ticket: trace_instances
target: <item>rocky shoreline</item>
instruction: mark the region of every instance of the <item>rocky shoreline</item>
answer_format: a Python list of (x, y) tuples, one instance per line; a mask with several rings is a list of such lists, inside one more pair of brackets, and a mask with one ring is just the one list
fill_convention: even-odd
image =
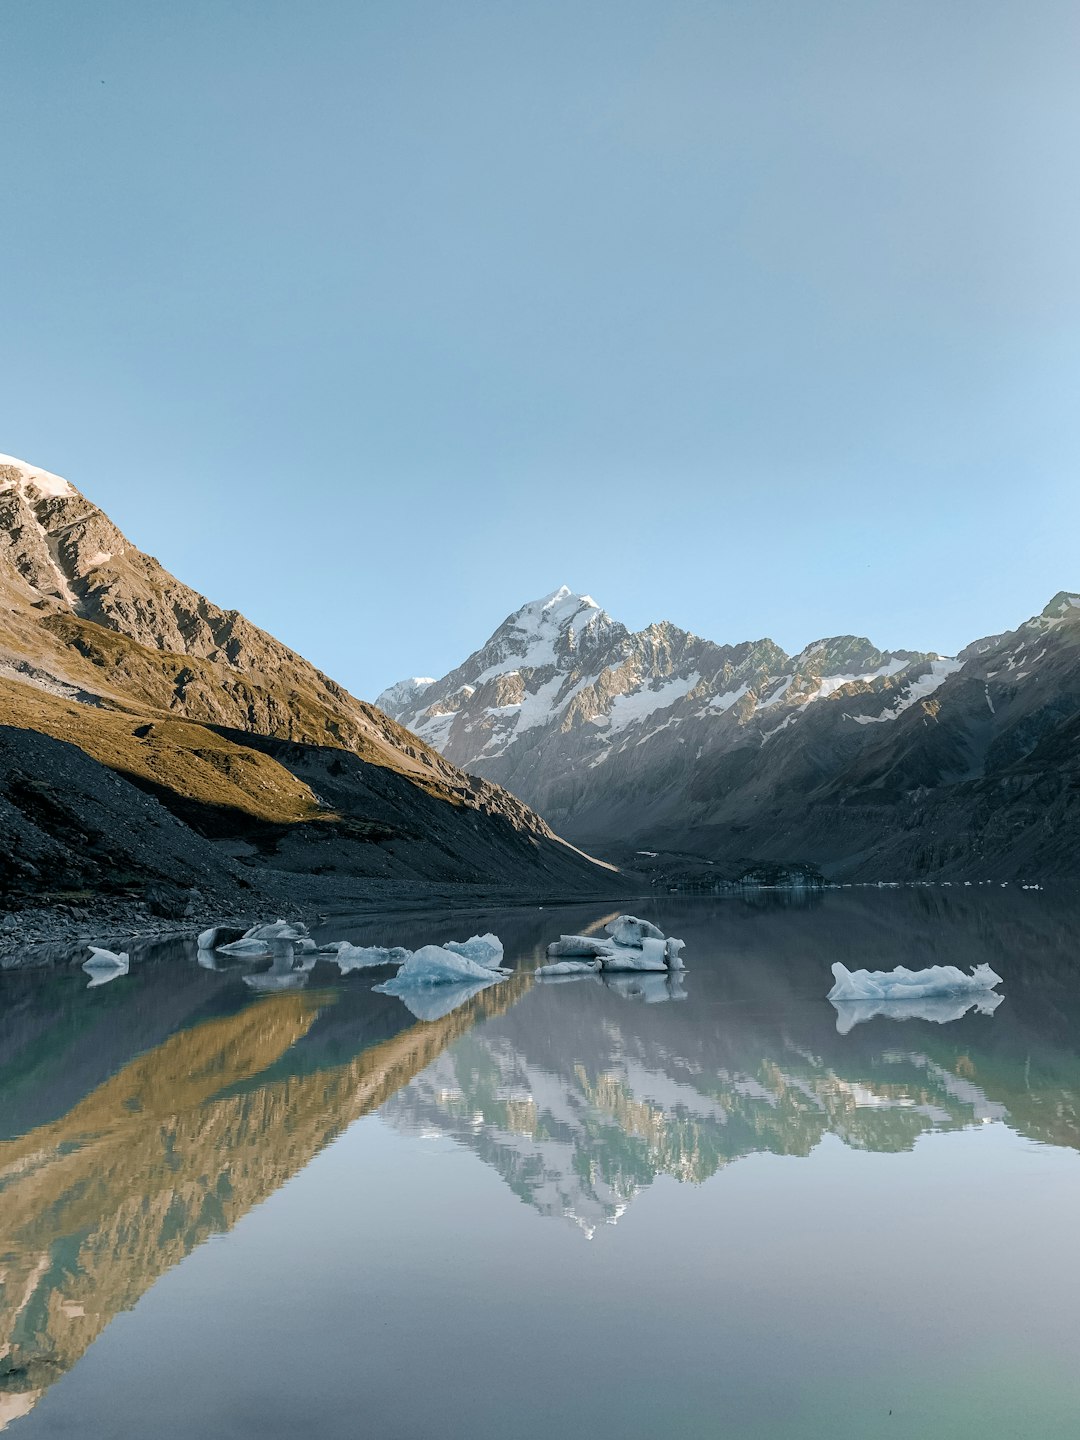
[(75, 962), (90, 943), (116, 950), (172, 939), (191, 938), (212, 925), (233, 925), (245, 929), (254, 924), (280, 917), (313, 926), (334, 918), (359, 917), (381, 911), (392, 913), (441, 909), (475, 910), (593, 902), (626, 903), (625, 891), (615, 895), (542, 892), (533, 895), (481, 886), (385, 885), (360, 894), (294, 896), (291, 903), (274, 905), (260, 896), (248, 908), (228, 907), (195, 895), (182, 916), (155, 915), (145, 904), (109, 901), (29, 906), (0, 913), (0, 970), (40, 968)]

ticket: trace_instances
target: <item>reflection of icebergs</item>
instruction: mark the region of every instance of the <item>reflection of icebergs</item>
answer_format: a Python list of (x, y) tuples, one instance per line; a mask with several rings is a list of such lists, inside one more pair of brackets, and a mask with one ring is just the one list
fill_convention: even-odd
[(626, 999), (642, 1000), (646, 1005), (674, 1000), (685, 1000), (687, 995), (681, 978), (670, 974), (644, 973), (637, 975), (614, 975), (606, 972), (603, 981), (604, 985)]
[(441, 1019), (498, 981), (499, 977), (493, 974), (488, 979), (456, 984), (444, 984), (402, 992), (399, 997), (408, 1009), (418, 1020), (429, 1022)]
[(897, 1020), (921, 1019), (940, 1024), (945, 1024), (961, 1018), (973, 1009), (977, 1014), (992, 1015), (1005, 997), (991, 990), (959, 996), (929, 996), (904, 1000), (831, 1001), (837, 1012), (837, 1031), (844, 1036), (857, 1025), (879, 1016)]
[(94, 988), (108, 983), (129, 972), (129, 955), (125, 952), (117, 953), (90, 945), (91, 958), (84, 962), (82, 969), (92, 977), (87, 988)]
[(456, 953), (441, 946), (428, 945), (408, 955), (396, 978), (374, 988), (382, 993), (400, 995), (418, 988), (436, 985), (480, 982), (489, 982), (495, 977), (508, 972), (480, 964), (464, 955)]
[(276, 954), (270, 970), (242, 976), (243, 983), (251, 989), (260, 992), (270, 992), (302, 988), (307, 982), (309, 973), (313, 969), (316, 957), (312, 955), (294, 958), (291, 951), (287, 954)]
[(941, 996), (954, 996), (990, 991), (1002, 979), (985, 964), (975, 966), (969, 975), (954, 966), (933, 966), (916, 972), (900, 966), (890, 972), (859, 970), (853, 972), (837, 961), (831, 967), (835, 983), (827, 998), (834, 1001), (851, 1001), (910, 1000)]

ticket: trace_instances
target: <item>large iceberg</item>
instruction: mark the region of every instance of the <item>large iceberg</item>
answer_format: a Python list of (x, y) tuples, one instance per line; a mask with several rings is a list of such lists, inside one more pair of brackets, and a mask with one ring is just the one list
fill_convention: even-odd
[(382, 993), (401, 995), (408, 991), (434, 985), (479, 981), (490, 982), (495, 976), (506, 975), (508, 971), (480, 964), (466, 956), (454, 952), (442, 946), (428, 945), (410, 954), (394, 979), (373, 988)]
[[(585, 961), (598, 962), (604, 972), (628, 972), (677, 971), (684, 968), (681, 953), (686, 944), (681, 940), (665, 937), (660, 929), (651, 923), (629, 915), (621, 915), (606, 925), (607, 937), (564, 935), (549, 944), (547, 951), (548, 956), (560, 962)], [(575, 973), (568, 970), (557, 972), (551, 966), (544, 966), (537, 973), (543, 975)]]
[(827, 998), (833, 1001), (906, 1001), (941, 996), (956, 996), (992, 990), (1002, 979), (986, 964), (975, 966), (969, 975), (954, 966), (933, 966), (916, 972), (900, 966), (890, 972), (859, 970), (853, 972), (837, 961), (831, 967), (835, 982)]

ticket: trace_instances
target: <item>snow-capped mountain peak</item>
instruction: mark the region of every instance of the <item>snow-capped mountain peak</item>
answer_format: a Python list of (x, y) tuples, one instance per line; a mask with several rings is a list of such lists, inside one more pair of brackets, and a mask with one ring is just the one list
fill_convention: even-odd
[[(28, 488), (33, 487), (40, 499), (76, 495), (75, 489), (66, 479), (31, 465), (15, 457), (0, 453), (0, 493), (16, 488), (21, 495), (26, 495)], [(12, 476), (11, 471), (19, 472)]]

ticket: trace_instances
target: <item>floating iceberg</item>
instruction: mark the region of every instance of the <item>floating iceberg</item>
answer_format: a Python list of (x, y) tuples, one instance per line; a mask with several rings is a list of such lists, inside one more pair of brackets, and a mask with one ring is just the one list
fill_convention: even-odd
[(556, 965), (542, 966), (536, 973), (541, 976), (565, 975), (593, 970), (599, 965), (604, 973), (680, 971), (684, 968), (681, 953), (686, 944), (682, 940), (666, 938), (656, 925), (629, 915), (622, 915), (607, 924), (607, 937), (565, 935), (548, 945), (548, 957), (557, 957), (561, 963), (571, 964), (575, 961), (582, 965), (582, 970), (561, 969)]
[(253, 937), (244, 937), (236, 941), (216, 947), (218, 953), (249, 958), (267, 958), (273, 953), (271, 946), (273, 942)]
[(401, 995), (414, 989), (435, 985), (492, 980), (493, 976), (506, 974), (510, 972), (482, 965), (471, 959), (440, 946), (428, 945), (408, 955), (395, 978), (373, 988), (382, 993)]
[(607, 933), (618, 946), (638, 947), (644, 938), (662, 940), (666, 938), (657, 926), (629, 915), (621, 915), (615, 920), (607, 924), (605, 928)]
[(898, 1000), (832, 1000), (837, 1016), (836, 1029), (841, 1036), (849, 1033), (855, 1026), (880, 1016), (899, 1021), (918, 1019), (944, 1024), (960, 1019), (970, 1011), (983, 1015), (992, 1015), (1005, 997), (991, 989), (959, 995), (942, 995)]
[(482, 936), (473, 936), (465, 942), (449, 941), (444, 942), (443, 948), (460, 955), (464, 956), (489, 969), (494, 970), (499, 968), (503, 959), (504, 951), (501, 940), (490, 932)]
[(288, 922), (283, 919), (279, 919), (275, 922), (265, 923), (251, 927), (243, 938), (261, 940), (289, 940), (294, 941), (303, 939), (308, 936), (307, 926), (299, 922)]
[(410, 952), (402, 947), (362, 947), (353, 945), (348, 942), (339, 942), (334, 951), (342, 975), (358, 969), (402, 964), (409, 958)]
[(125, 952), (117, 953), (90, 945), (91, 958), (84, 962), (82, 969), (92, 977), (87, 988), (94, 988), (105, 984), (129, 972), (129, 955)]
[(538, 967), (535, 973), (537, 977), (546, 978), (585, 974), (597, 974), (601, 969), (601, 960), (566, 960)]
[(1001, 978), (986, 964), (975, 966), (969, 975), (954, 966), (934, 966), (916, 972), (900, 966), (890, 972), (859, 970), (853, 972), (837, 961), (831, 967), (835, 983), (827, 998), (833, 1001), (889, 1001), (921, 999), (939, 996), (955, 996), (988, 991), (1001, 982)]

